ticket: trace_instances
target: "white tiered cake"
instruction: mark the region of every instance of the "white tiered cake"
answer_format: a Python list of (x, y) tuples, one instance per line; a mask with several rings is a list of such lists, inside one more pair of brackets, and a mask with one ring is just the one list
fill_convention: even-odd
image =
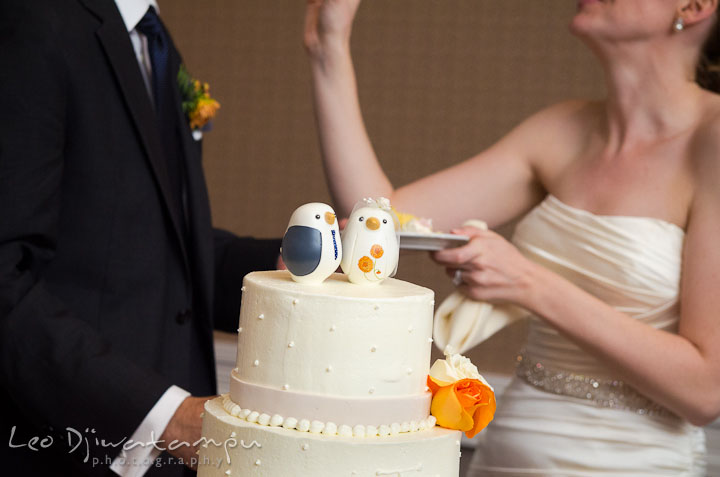
[(461, 432), (435, 427), (435, 418), (429, 415), (431, 395), (426, 386), (430, 360), (433, 301), (433, 291), (392, 278), (376, 286), (359, 286), (348, 283), (346, 275), (335, 274), (320, 285), (295, 283), (287, 272), (256, 272), (246, 276), (239, 327), (237, 365), (231, 376), (230, 393), (206, 403), (202, 434), (209, 443), (200, 449), (199, 476), (333, 476), (458, 476)]

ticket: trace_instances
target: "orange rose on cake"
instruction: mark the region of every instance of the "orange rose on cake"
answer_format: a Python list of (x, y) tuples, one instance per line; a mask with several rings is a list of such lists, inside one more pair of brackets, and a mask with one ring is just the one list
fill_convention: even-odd
[(451, 355), (446, 352), (446, 359), (436, 361), (431, 368), (427, 380), (427, 384), (432, 393), (431, 413), (437, 420), (437, 424), (442, 427), (464, 431), (468, 438), (472, 438), (489, 424), (494, 416), (496, 405), (494, 390), (480, 374), (475, 366), (466, 357), (456, 354)]

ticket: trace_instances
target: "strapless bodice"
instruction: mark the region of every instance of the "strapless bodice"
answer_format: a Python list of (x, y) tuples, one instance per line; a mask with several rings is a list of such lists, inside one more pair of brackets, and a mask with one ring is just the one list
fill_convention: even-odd
[[(647, 217), (598, 215), (568, 205), (550, 195), (519, 222), (512, 240), (525, 256), (557, 273), (614, 308), (653, 327), (673, 332), (677, 329), (679, 314), (679, 291), (684, 231), (679, 227), (663, 220)], [(530, 319), (526, 356), (549, 367), (602, 379), (613, 379), (605, 367), (540, 319)]]
[[(623, 477), (674, 476), (699, 477), (705, 474), (705, 442), (702, 430), (678, 418), (613, 377), (603, 365), (537, 318), (532, 318), (526, 351), (518, 367), (518, 378), (513, 380), (498, 399), (498, 410), (473, 458), (468, 476), (523, 476), (558, 475), (577, 477), (614, 476)], [(569, 206), (550, 195), (518, 224), (513, 241), (526, 256), (559, 274), (616, 309), (655, 328), (675, 332), (679, 317), (679, 293), (684, 232), (681, 228), (661, 220), (643, 217), (602, 216)]]

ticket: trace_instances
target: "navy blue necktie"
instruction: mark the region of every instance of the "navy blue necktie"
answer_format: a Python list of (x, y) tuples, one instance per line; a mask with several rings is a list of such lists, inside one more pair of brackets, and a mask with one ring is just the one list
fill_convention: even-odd
[(135, 28), (146, 36), (152, 71), (152, 86), (158, 131), (160, 134), (167, 163), (169, 178), (180, 208), (183, 229), (187, 224), (186, 190), (184, 184), (184, 171), (179, 126), (178, 122), (179, 116), (172, 81), (176, 81), (177, 72), (170, 71), (171, 40), (154, 8), (151, 6)]
[(145, 35), (147, 39), (149, 53), (152, 70), (152, 87), (156, 110), (160, 115), (166, 105), (167, 97), (170, 75), (168, 64), (170, 48), (170, 40), (153, 6), (151, 6), (141, 20), (136, 26), (137, 30)]

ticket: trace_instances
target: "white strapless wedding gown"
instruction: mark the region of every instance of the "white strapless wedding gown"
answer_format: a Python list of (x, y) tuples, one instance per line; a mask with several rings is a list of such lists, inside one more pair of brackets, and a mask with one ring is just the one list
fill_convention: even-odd
[[(504, 476), (542, 476), (612, 477), (705, 476), (705, 442), (703, 430), (676, 417), (616, 379), (605, 366), (537, 318), (531, 318), (527, 347), (519, 361), (517, 374), (503, 395), (498, 397), (498, 409), (493, 422), (483, 433), (481, 444), (474, 454), (468, 477)], [(518, 224), (513, 241), (526, 256), (561, 275), (622, 312), (655, 328), (676, 332), (679, 315), (679, 289), (684, 231), (680, 228), (662, 220), (644, 217), (600, 216), (567, 205), (550, 195)], [(672, 376), (668, 376), (668, 385), (672, 385)]]

